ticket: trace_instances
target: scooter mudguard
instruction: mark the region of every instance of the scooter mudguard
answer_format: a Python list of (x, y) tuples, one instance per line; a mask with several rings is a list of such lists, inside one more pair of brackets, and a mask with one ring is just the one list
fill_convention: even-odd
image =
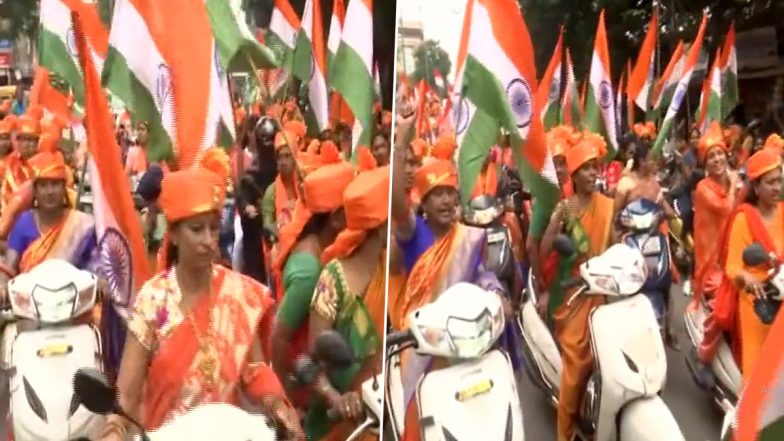
[[(189, 412), (174, 419), (157, 430), (148, 434), (150, 441), (188, 440), (193, 441), (276, 441), (275, 431), (269, 426), (265, 415), (252, 414), (234, 406), (222, 403), (215, 403), (197, 407)], [(138, 436), (135, 440), (141, 440)]]
[(74, 397), (72, 379), (77, 369), (84, 367), (101, 369), (100, 337), (95, 329), (88, 325), (44, 329), (19, 333), (14, 343), (11, 361), (14, 372), (10, 380), (10, 408), (15, 441), (71, 440), (83, 437), (97, 440), (104, 426), (104, 417), (90, 412)]
[(523, 305), (518, 316), (518, 324), (521, 330), (524, 349), (524, 355), (526, 359), (525, 367), (531, 377), (533, 383), (545, 388), (556, 396), (560, 386), (560, 377), (562, 366), (562, 359), (552, 334), (546, 324), (537, 311), (533, 299), (529, 298)]
[(630, 402), (622, 410), (619, 421), (620, 441), (686, 441), (674, 417), (669, 409), (659, 396), (654, 396), (638, 399)]
[(601, 387), (599, 399), (600, 407), (596, 424), (596, 441), (613, 440), (616, 428), (616, 417), (626, 403), (639, 398), (654, 397), (662, 390), (665, 381), (667, 370), (666, 356), (658, 325), (650, 301), (644, 296), (639, 294), (609, 303), (595, 308), (590, 315), (590, 335), (596, 366), (601, 378)]
[(523, 441), (525, 437), (523, 427), (523, 417), (514, 374), (508, 357), (501, 350), (492, 350), (477, 360), (463, 362), (444, 369), (433, 371), (424, 376), (418, 385), (416, 397), (418, 401), (420, 422), (423, 441), (472, 440), (495, 441)]

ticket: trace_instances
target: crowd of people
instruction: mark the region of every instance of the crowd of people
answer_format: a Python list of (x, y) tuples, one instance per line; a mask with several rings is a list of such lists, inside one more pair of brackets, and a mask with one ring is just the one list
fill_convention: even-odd
[[(568, 303), (563, 300), (570, 297), (560, 283), (578, 274), (579, 265), (619, 242), (623, 233), (618, 214), (632, 201), (646, 199), (655, 202), (664, 214), (661, 231), (679, 226), (675, 236), (694, 243), (691, 264), (679, 269), (672, 262), (673, 282), (683, 284), (684, 293), (691, 295), (687, 308), (692, 309), (710, 304), (703, 343), (694, 356), (698, 384), (710, 390), (717, 381), (710, 366), (720, 339), (728, 335), (745, 383), (758, 360), (772, 317), (765, 323), (756, 311), (769, 299), (762, 288), (768, 269), (744, 265), (743, 250), (754, 241), (779, 258), (784, 251), (784, 211), (781, 204), (783, 139), (776, 133), (762, 134), (750, 127), (712, 122), (706, 130), (689, 129), (683, 120), (661, 153), (652, 148), (658, 132), (653, 122), (638, 123), (621, 138), (621, 152), (607, 160), (608, 146), (603, 136), (567, 124), (550, 128), (546, 137), (561, 189), (561, 200), (551, 212), (534, 198), (521, 209), (507, 203), (504, 221), (510, 230), (521, 279), (529, 270), (537, 295), (539, 313), (549, 325), (559, 345), (563, 369), (559, 388), (557, 428), (558, 440), (572, 440), (586, 384), (594, 368), (588, 331), (590, 311), (607, 300), (601, 296), (581, 296)], [(433, 302), (446, 287), (461, 281), (475, 284), (502, 297), (509, 318), (519, 309), (516, 287), (510, 291), (492, 271), (485, 270), (487, 243), (485, 230), (470, 226), (461, 213), (469, 200), (460, 200), (457, 169), (455, 134), (449, 129), (426, 133), (416, 129), (421, 111), (403, 103), (399, 107), (393, 163), (391, 212), (393, 237), (390, 254), (389, 323), (393, 331), (405, 330), (408, 314), (422, 305)], [(504, 183), (517, 167), (501, 132), (497, 145), (490, 149), (471, 197), (487, 194), (504, 199)], [(671, 296), (665, 295), (660, 306), (665, 312), (662, 324), (663, 341), (676, 351), (681, 346), (671, 324), (685, 313), (675, 309)], [(403, 378), (415, 382), (403, 385), (404, 391), (416, 386), (424, 365), (401, 355)], [(418, 439), (415, 399), (406, 403), (406, 439)], [(564, 234), (571, 239), (579, 252), (567, 259), (554, 250), (555, 236)], [(517, 368), (514, 330), (508, 330), (509, 338), (501, 340)], [(439, 368), (437, 361), (427, 369)]]
[[(268, 106), (236, 104), (237, 143), (229, 148), (211, 147), (194, 168), (178, 169), (176, 160), (153, 158), (148, 145), (150, 126), (144, 121), (133, 121), (125, 114), (115, 115), (117, 140), (121, 150), (125, 177), (131, 183), (154, 276), (136, 294), (127, 319), (120, 326), (128, 331), (124, 346), (114, 368), (120, 406), (150, 431), (202, 403), (225, 402), (239, 404), (242, 396), (276, 421), (294, 439), (344, 440), (363, 416), (358, 387), (365, 380), (381, 372), (386, 280), (386, 248), (390, 169), (390, 114), (377, 106), (372, 145), (352, 149), (350, 125), (336, 121), (332, 128), (311, 138), (294, 97)], [(72, 152), (64, 148), (63, 138), (72, 128), (36, 106), (0, 104), (0, 174), (2, 178), (0, 292), (6, 299), (6, 281), (50, 258), (62, 259), (81, 269), (94, 270), (98, 258), (95, 220), (83, 207), (86, 159), (89, 154), (84, 142)], [(328, 329), (338, 331), (357, 357), (349, 368), (322, 374), (310, 386), (298, 381), (294, 371), (297, 358), (313, 353), (316, 338)], [(118, 415), (111, 415), (101, 439), (123, 440), (131, 422)], [(97, 326), (112, 305), (107, 294), (92, 319)], [(330, 408), (341, 417), (337, 421), (326, 416)], [(101, 279), (100, 290), (110, 289)]]

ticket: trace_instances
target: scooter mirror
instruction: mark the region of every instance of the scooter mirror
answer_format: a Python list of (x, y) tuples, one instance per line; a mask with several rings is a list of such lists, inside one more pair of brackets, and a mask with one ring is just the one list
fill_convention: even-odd
[(576, 252), (576, 248), (572, 240), (567, 236), (563, 234), (559, 234), (554, 237), (553, 247), (559, 255), (564, 256), (571, 256)]
[(115, 412), (116, 404), (116, 391), (109, 383), (105, 376), (97, 370), (89, 368), (81, 368), (75, 373), (73, 382), (74, 390), (80, 401), (87, 409), (94, 413), (105, 415)]
[(356, 358), (352, 350), (341, 334), (333, 330), (327, 330), (317, 337), (315, 344), (315, 354), (319, 360), (327, 364), (332, 368), (345, 369), (351, 366)]
[(758, 266), (767, 263), (770, 259), (768, 254), (762, 246), (758, 243), (753, 243), (745, 248), (743, 252), (742, 257), (744, 264), (748, 266)]

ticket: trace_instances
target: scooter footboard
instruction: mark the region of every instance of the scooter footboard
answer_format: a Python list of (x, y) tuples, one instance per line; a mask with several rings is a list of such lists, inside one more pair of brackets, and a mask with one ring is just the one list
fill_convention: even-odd
[(514, 374), (508, 357), (501, 350), (493, 350), (477, 360), (464, 362), (442, 369), (430, 372), (421, 380), (417, 390), (420, 424), (423, 434), (423, 440), (459, 439), (472, 440), (504, 441), (509, 440), (524, 441), (523, 417)]
[(620, 434), (620, 441), (686, 441), (672, 413), (660, 397), (655, 396), (635, 400), (626, 405), (622, 411), (619, 422)]

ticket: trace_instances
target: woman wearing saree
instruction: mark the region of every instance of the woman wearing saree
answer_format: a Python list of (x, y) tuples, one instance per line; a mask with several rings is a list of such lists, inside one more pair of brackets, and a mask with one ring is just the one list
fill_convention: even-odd
[(559, 259), (555, 280), (551, 283), (549, 307), (552, 311), (555, 324), (555, 335), (561, 348), (562, 370), (557, 413), (557, 441), (571, 441), (584, 388), (593, 367), (593, 357), (587, 331), (589, 317), (593, 308), (604, 303), (604, 298), (600, 296), (581, 296), (569, 304), (563, 301), (566, 295), (560, 287), (563, 280), (576, 274), (581, 263), (602, 253), (610, 245), (613, 208), (613, 200), (597, 191), (596, 180), (600, 173), (599, 154), (603, 146), (597, 145), (601, 138), (591, 137), (568, 149), (565, 156), (575, 193), (558, 204), (542, 239), (542, 255), (548, 255), (552, 250), (555, 236), (562, 232), (570, 236), (577, 246), (577, 256)]
[(737, 289), (734, 293), (737, 297), (737, 321), (739, 328), (741, 368), (743, 383), (747, 383), (760, 354), (760, 351), (771, 325), (763, 323), (755, 311), (755, 302), (764, 299), (763, 282), (767, 276), (767, 266), (749, 267), (744, 264), (742, 256), (745, 248), (755, 242), (774, 255), (780, 260), (784, 255), (784, 208), (779, 199), (779, 194), (782, 183), (781, 158), (769, 149), (763, 149), (752, 155), (746, 163), (747, 175), (750, 182), (749, 192), (744, 202), (739, 205), (730, 224), (725, 244), (726, 263), (724, 267), (728, 278), (732, 281)]
[[(346, 162), (323, 166), (314, 171), (303, 180), (303, 198), (298, 201), (292, 221), (280, 230), (279, 255), (275, 264), (276, 276), (282, 283), (282, 299), (277, 312), (271, 340), (272, 348), (272, 364), (279, 378), (286, 381), (297, 357), (307, 352), (308, 320), (313, 294), (322, 269), (321, 257), (324, 250), (330, 245), (345, 226), (343, 211), (343, 193), (354, 177), (353, 167)], [(305, 395), (302, 400), (297, 399), (295, 405), (306, 405)]]
[[(128, 324), (128, 333), (117, 383), (119, 404), (148, 430), (155, 430), (168, 421), (198, 405), (216, 402), (239, 403), (241, 393), (294, 434), (300, 433), (299, 425), (276, 376), (267, 363), (267, 351), (264, 345), (272, 318), (274, 303), (267, 288), (247, 277), (214, 263), (218, 256), (218, 239), (228, 173), (228, 159), (222, 150), (212, 149), (204, 155), (203, 166), (170, 173), (164, 177), (159, 202), (167, 221), (166, 268), (143, 285), (137, 296)], [(113, 415), (108, 418), (102, 440), (123, 440), (129, 424), (121, 417)]]
[[(483, 265), (483, 251), (487, 239), (485, 230), (467, 226), (457, 222), (456, 209), (458, 198), (456, 169), (451, 161), (433, 159), (416, 171), (414, 185), (421, 197), (421, 215), (412, 210), (405, 189), (405, 170), (402, 166), (403, 156), (398, 151), (404, 150), (412, 128), (413, 112), (399, 119), (398, 129), (403, 136), (398, 137), (403, 144), (395, 148), (395, 159), (391, 208), (395, 224), (395, 238), (403, 253), (403, 262), (408, 278), (403, 292), (390, 292), (389, 313), (392, 328), (398, 330), (405, 329), (408, 315), (415, 310), (436, 300), (441, 292), (458, 282), (469, 282), (500, 296), (507, 311), (509, 305), (502, 287), (495, 274), (485, 269)], [(418, 411), (413, 396), (418, 379), (427, 372), (431, 359), (406, 350), (401, 355), (405, 408), (407, 408), (404, 439), (408, 441), (420, 439)]]
[(33, 175), (33, 208), (23, 212), (16, 221), (11, 229), (4, 261), (0, 266), (0, 292), (5, 298), (7, 281), (19, 273), (26, 272), (47, 259), (54, 258), (66, 260), (78, 268), (86, 270), (91, 263), (97, 244), (93, 219), (91, 215), (72, 209), (67, 196), (66, 179), (67, 181), (66, 167), (63, 157), (59, 152), (40, 152), (29, 160)]
[[(710, 303), (724, 270), (719, 266), (719, 256), (722, 246), (721, 241), (716, 239), (723, 236), (736, 204), (736, 197), (740, 181), (736, 173), (729, 169), (727, 154), (728, 150), (721, 127), (715, 121), (697, 144), (698, 157), (705, 169), (706, 177), (699, 182), (693, 194), (694, 206), (694, 267), (693, 298), (688, 307), (692, 309), (698, 308), (703, 297), (707, 297)], [(696, 379), (702, 387), (709, 389), (713, 386), (715, 380), (710, 365), (722, 336), (722, 331), (716, 324), (710, 313), (704, 323), (704, 337), (694, 360), (696, 368)]]
[[(326, 374), (319, 375), (313, 390), (324, 400), (312, 401), (305, 420), (305, 427), (309, 440), (342, 441), (356, 428), (356, 420), (362, 416), (362, 406), (358, 393), (363, 382), (381, 372), (383, 356), (384, 314), (386, 283), (386, 252), (390, 170), (389, 165), (360, 173), (345, 190), (343, 200), (347, 227), (324, 252), (321, 260), (328, 260), (318, 281), (312, 302), (310, 320), (310, 344), (325, 330), (333, 329), (340, 333), (349, 344), (358, 362), (346, 369), (330, 373), (331, 383)], [(331, 427), (327, 416), (327, 405), (339, 413), (343, 421)], [(361, 440), (374, 440), (378, 437), (365, 433)]]

